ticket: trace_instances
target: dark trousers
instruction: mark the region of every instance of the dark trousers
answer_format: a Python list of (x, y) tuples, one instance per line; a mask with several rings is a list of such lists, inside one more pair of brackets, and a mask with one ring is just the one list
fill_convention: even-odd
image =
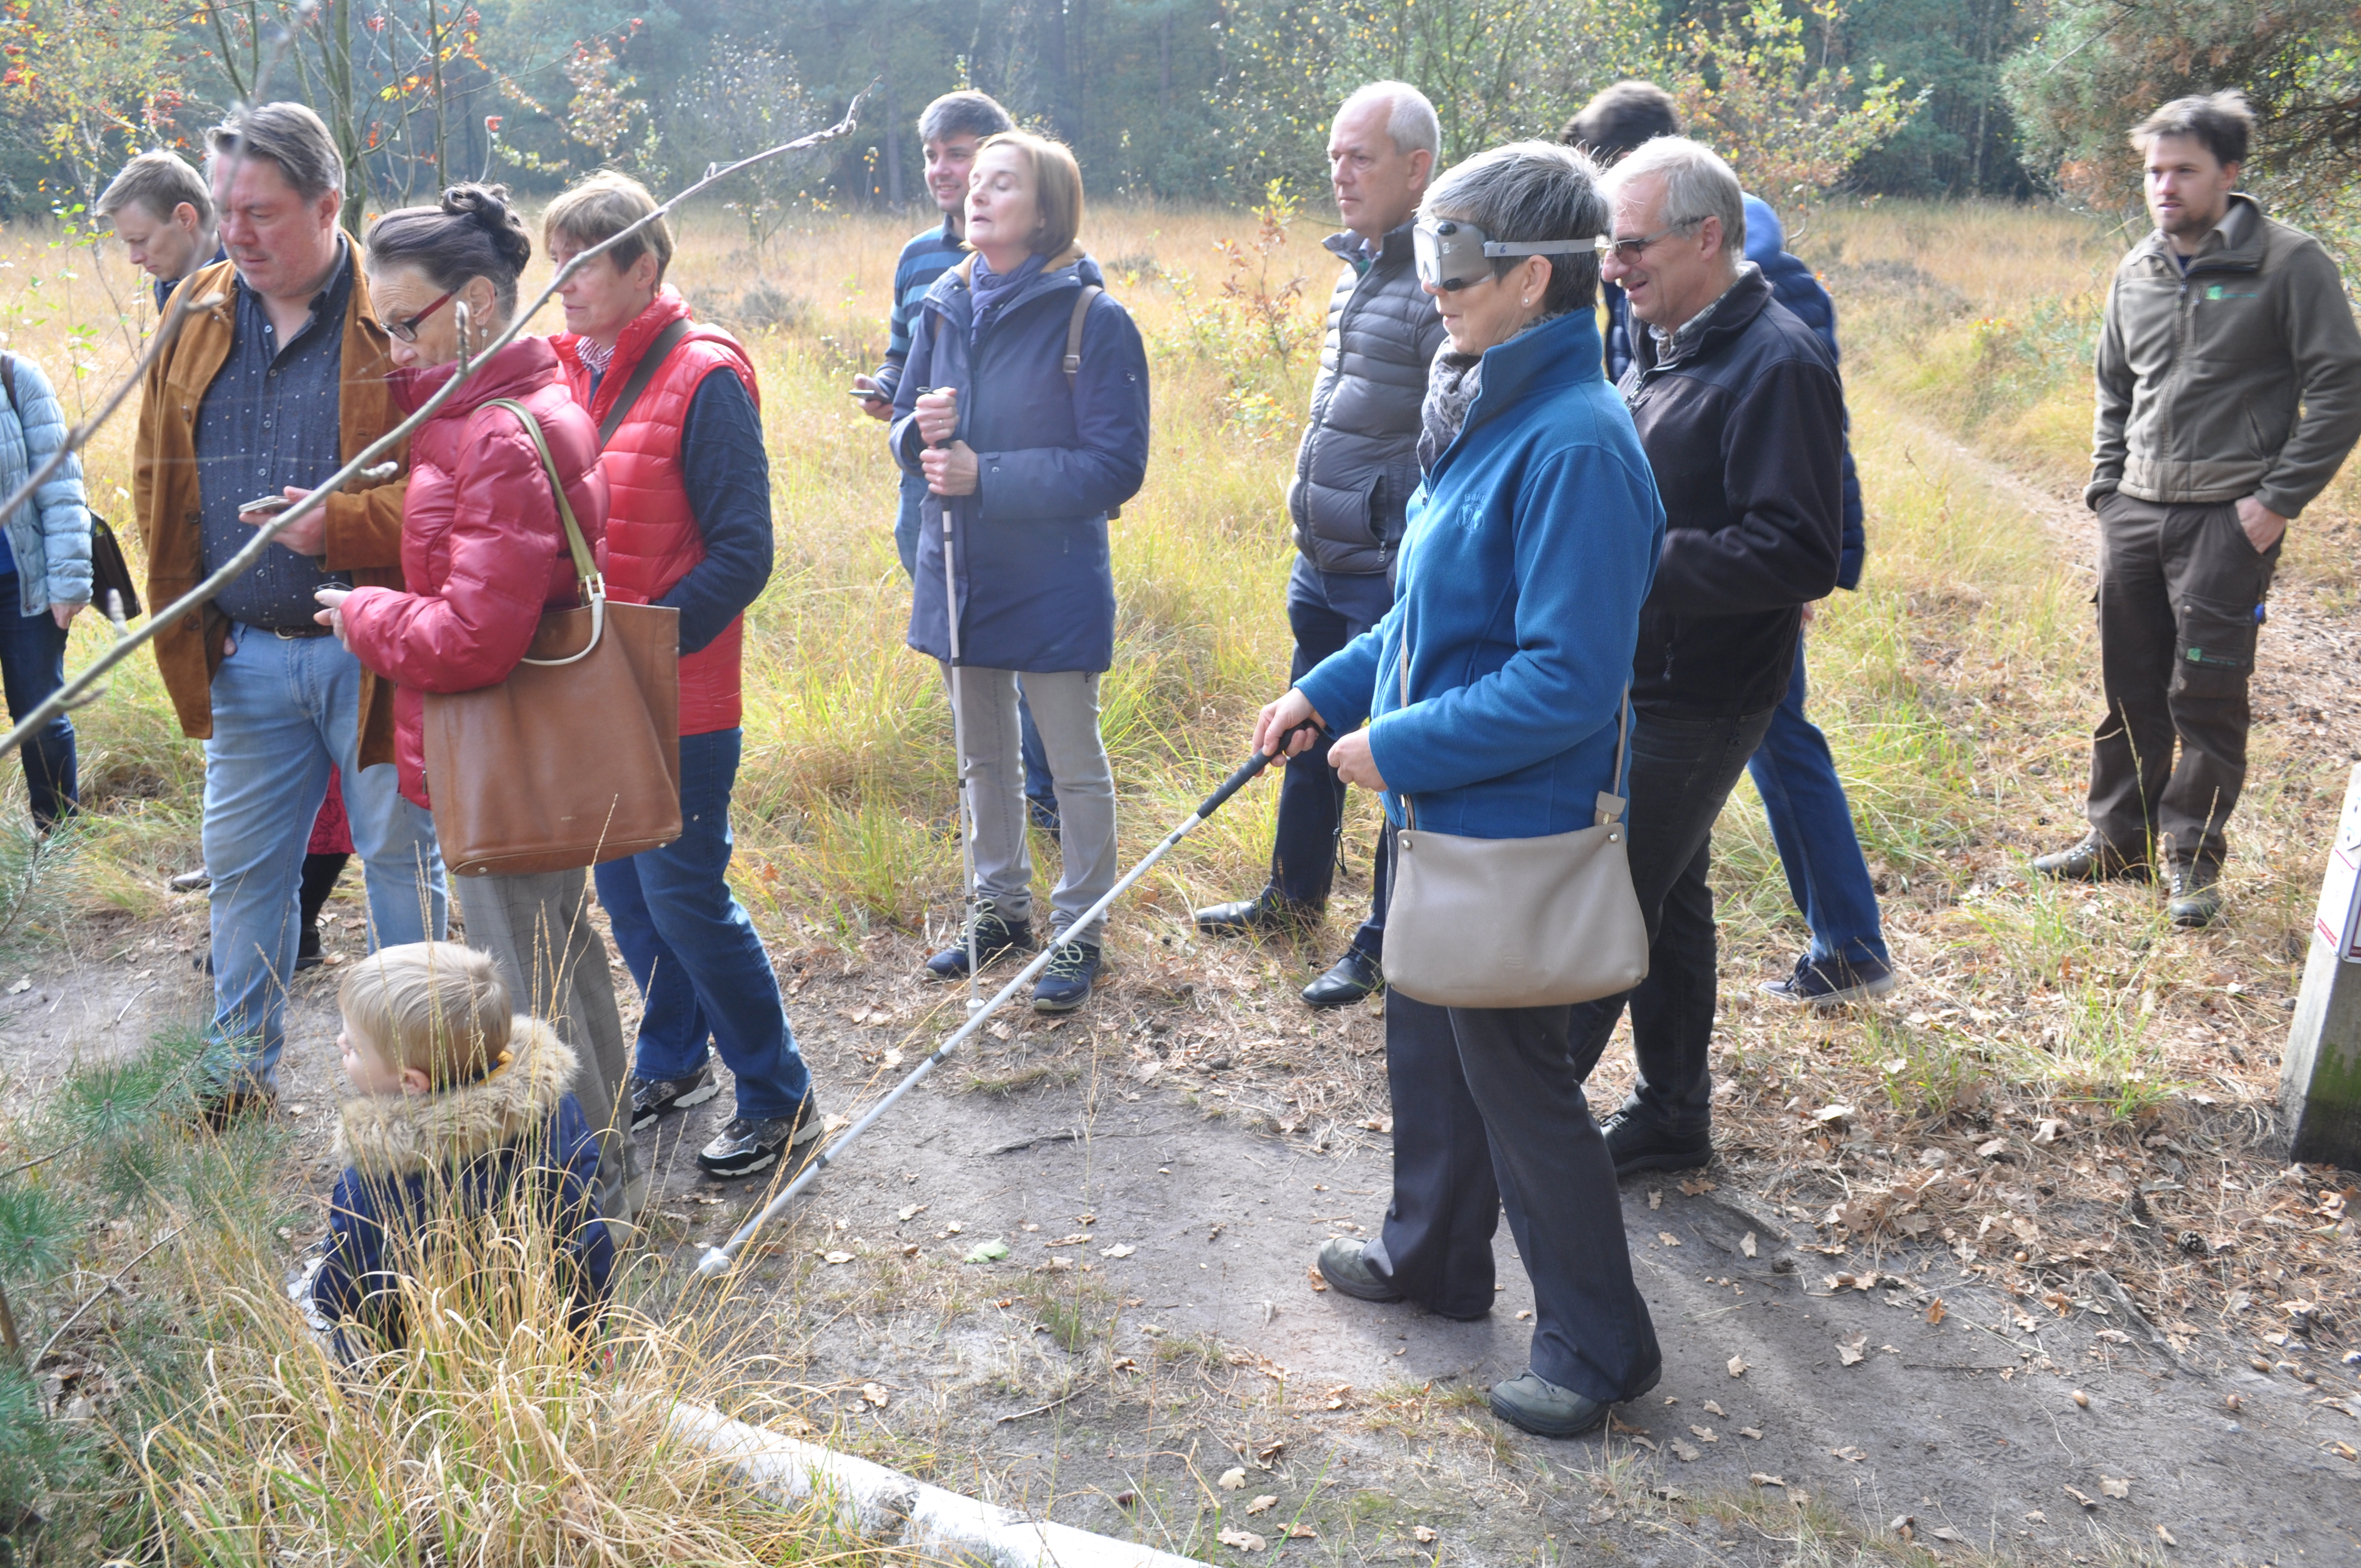
[(1651, 938), (1649, 977), (1632, 991), (1573, 1008), (1577, 1074), (1586, 1080), (1598, 1062), (1627, 1003), (1632, 1014), (1637, 1083), (1625, 1109), (1681, 1134), (1704, 1132), (1710, 1119), (1708, 1053), (1718, 994), (1718, 943), (1709, 875), (1712, 828), (1719, 811), (1768, 729), (1774, 709), (1737, 717), (1689, 718), (1640, 713), (1632, 734), (1630, 784), (1630, 861), (1633, 884)]
[(2218, 866), (2227, 851), (2224, 828), (2244, 786), (2250, 714), (2248, 693), (2260, 617), (2282, 545), (2257, 553), (2247, 539), (2232, 504), (2167, 508), (2116, 493), (2101, 501), (2099, 615), (2103, 679), (2109, 709), (2094, 733), (2088, 819), (2100, 837), (2126, 858)]
[(1594, 1399), (1610, 1402), (1640, 1387), (1662, 1363), (1650, 1316), (1634, 1281), (1613, 1167), (1582, 1090), (1572, 1047), (1570, 1007), (1445, 1010), (1393, 992), (1386, 999), (1388, 1074), (1395, 1117), (1393, 1194), (1381, 1234), (1364, 1252), (1371, 1269), (1405, 1296), (1444, 1316), (1471, 1319), (1489, 1310), (1495, 1299), (1492, 1240), (1502, 1207), (1534, 1291), (1535, 1322), (1529, 1364), (1543, 1378)]
[[(62, 686), (68, 632), (58, 626), (46, 605), (32, 617), (19, 614), (20, 583), (14, 572), (0, 575), (0, 682), (10, 715), (26, 715)], [(21, 747), (32, 818), (38, 827), (46, 828), (78, 805), (76, 732), (69, 717), (60, 711)]]
[[(1323, 739), (1288, 764), (1282, 778), (1268, 890), (1270, 896), (1312, 911), (1325, 908), (1339, 858), (1342, 819), (1348, 788), (1327, 763), (1330, 740)], [(1301, 680), (1314, 667), (1375, 625), (1392, 606), (1392, 587), (1386, 575), (1323, 573), (1300, 554), (1290, 580), (1287, 609), (1295, 641), (1290, 683)], [(1388, 850), (1382, 838), (1374, 863), (1371, 911), (1350, 943), (1374, 959), (1382, 958)]]

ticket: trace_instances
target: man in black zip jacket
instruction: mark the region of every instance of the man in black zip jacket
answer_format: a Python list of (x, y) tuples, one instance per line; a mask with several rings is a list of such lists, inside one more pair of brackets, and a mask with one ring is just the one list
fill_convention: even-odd
[[(1324, 242), (1344, 262), (1332, 296), (1321, 365), (1288, 500), (1300, 553), (1289, 584), (1288, 614), (1296, 642), (1290, 680), (1299, 679), (1371, 626), (1389, 609), (1407, 502), (1421, 478), (1416, 449), (1430, 366), (1444, 339), (1442, 318), (1416, 278), (1411, 225), (1439, 152), (1440, 125), (1430, 101), (1408, 83), (1380, 81), (1357, 89), (1337, 112), (1329, 148), (1333, 185), (1346, 231)], [(1346, 786), (1327, 764), (1324, 740), (1289, 763), (1282, 784), (1269, 882), (1257, 897), (1197, 911), (1199, 929), (1225, 937), (1317, 922), (1332, 889)], [(1356, 1003), (1380, 988), (1386, 852), (1382, 844), (1376, 858), (1372, 907), (1342, 959), (1301, 992), (1306, 1004), (1319, 1009)]]
[(1609, 177), (1615, 226), (1605, 274), (1623, 287), (1642, 331), (1620, 386), (1651, 462), (1669, 523), (1656, 580), (1642, 610), (1634, 663), (1630, 854), (1633, 883), (1652, 938), (1649, 978), (1632, 992), (1578, 1008), (1576, 1063), (1587, 1076), (1630, 1003), (1639, 1080), (1631, 1098), (1603, 1125), (1618, 1173), (1703, 1167), (1711, 1157), (1708, 1053), (1717, 994), (1717, 944), (1709, 876), (1711, 826), (1788, 689), (1805, 607), (1836, 587), (1841, 551), (1843, 411), (1838, 374), (1815, 332), (1774, 301), (1762, 272), (1745, 261), (1743, 192), (1726, 163), (1695, 141), (1663, 137), (1633, 151)]

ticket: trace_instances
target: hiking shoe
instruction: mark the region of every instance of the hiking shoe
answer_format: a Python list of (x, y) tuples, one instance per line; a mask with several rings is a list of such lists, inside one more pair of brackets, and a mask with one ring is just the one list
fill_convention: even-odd
[(1692, 1135), (1676, 1134), (1634, 1110), (1623, 1109), (1610, 1115), (1600, 1126), (1619, 1179), (1640, 1171), (1699, 1169), (1708, 1164), (1714, 1152), (1709, 1131), (1703, 1129)]
[(1194, 912), (1192, 918), (1197, 930), (1209, 935), (1235, 938), (1260, 932), (1292, 932), (1317, 921), (1320, 910), (1289, 902), (1268, 889), (1253, 899), (1206, 907)]
[[(1595, 1400), (1552, 1383), (1529, 1369), (1523, 1375), (1494, 1386), (1489, 1393), (1489, 1406), (1497, 1417), (1530, 1433), (1554, 1438), (1578, 1436), (1600, 1424), (1609, 1412), (1610, 1404)], [(1614, 1403), (1627, 1402), (1642, 1397), (1656, 1386), (1661, 1377), (1661, 1367)]]
[(1058, 803), (1054, 795), (1044, 797), (1028, 795), (1027, 803), (1027, 817), (1032, 827), (1054, 837), (1060, 835), (1061, 822)]
[(1339, 960), (1300, 993), (1305, 1004), (1314, 1009), (1330, 1009), (1356, 1003), (1381, 990), (1384, 983), (1379, 962), (1357, 948), (1350, 948)]
[(1852, 963), (1833, 956), (1816, 961), (1807, 954), (1798, 959), (1792, 974), (1784, 979), (1762, 982), (1761, 990), (1773, 997), (1826, 1010), (1883, 994), (1895, 988), (1899, 981), (1888, 965), (1870, 956)]
[(1366, 1243), (1359, 1239), (1334, 1236), (1324, 1243), (1316, 1257), (1319, 1273), (1330, 1287), (1345, 1295), (1359, 1300), (1378, 1303), (1394, 1303), (1405, 1299), (1401, 1294), (1377, 1277), (1365, 1258)]
[(1033, 1006), (1038, 1014), (1062, 1014), (1076, 1010), (1088, 1000), (1102, 965), (1102, 947), (1097, 944), (1077, 941), (1060, 948), (1037, 981), (1033, 994)]
[(209, 872), (202, 867), (196, 871), (177, 874), (169, 879), (168, 886), (171, 891), (181, 893), (192, 893), (209, 889), (212, 882)]
[[(1029, 952), (1034, 948), (1028, 919), (1009, 920), (1002, 916), (995, 905), (987, 900), (981, 905), (972, 918), (974, 946), (979, 968), (988, 968), (1001, 958), (1013, 952)], [(964, 980), (969, 974), (969, 931), (963, 926), (958, 942), (928, 958), (925, 967), (933, 977), (946, 981)]]
[(2093, 883), (2110, 880), (2148, 881), (2152, 871), (2146, 860), (2135, 860), (2119, 852), (2093, 832), (2070, 849), (2035, 858), (2031, 867), (2038, 875), (2062, 881)]
[(631, 1081), (631, 1130), (636, 1134), (654, 1125), (663, 1116), (706, 1102), (715, 1097), (719, 1086), (711, 1064), (708, 1047), (708, 1057), (693, 1074), (671, 1080), (651, 1080), (634, 1076)]
[(754, 1175), (770, 1168), (790, 1150), (816, 1141), (823, 1132), (823, 1120), (818, 1110), (816, 1094), (807, 1093), (793, 1117), (758, 1121), (736, 1116), (697, 1155), (697, 1165), (710, 1176), (722, 1179), (734, 1179)]
[(2168, 910), (2172, 924), (2184, 929), (2200, 929), (2211, 925), (2220, 913), (2223, 904), (2218, 866), (2201, 863), (2171, 866), (2169, 872)]
[(316, 925), (304, 927), (299, 938), (299, 949), (294, 970), (301, 972), (322, 966), (325, 962), (320, 930)]

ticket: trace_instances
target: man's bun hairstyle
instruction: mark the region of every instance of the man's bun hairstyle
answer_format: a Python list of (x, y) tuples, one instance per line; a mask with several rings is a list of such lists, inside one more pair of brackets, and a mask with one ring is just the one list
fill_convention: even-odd
[(459, 289), (474, 277), (484, 276), (494, 284), (500, 316), (504, 322), (516, 309), (519, 278), (533, 253), (529, 231), (511, 205), (506, 186), (467, 182), (446, 187), (437, 206), (412, 206), (384, 214), (371, 225), (367, 241), (372, 269), (400, 265), (418, 269), (438, 291)]

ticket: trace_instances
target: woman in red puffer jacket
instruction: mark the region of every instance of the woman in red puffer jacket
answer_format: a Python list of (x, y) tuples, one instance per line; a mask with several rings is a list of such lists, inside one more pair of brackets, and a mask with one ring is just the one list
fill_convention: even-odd
[[(579, 584), (547, 471), (530, 434), (513, 410), (485, 406), (506, 398), (533, 412), (586, 542), (595, 550), (604, 530), (608, 499), (596, 428), (572, 397), (548, 341), (527, 335), (473, 365), (467, 379), (412, 437), (401, 549), (406, 588), (322, 589), (323, 616), (367, 667), (396, 684), (397, 757), (401, 794), (426, 806), (423, 694), (473, 691), (506, 680), (526, 653), (543, 610), (579, 603)], [(418, 409), (456, 374), (464, 335), (471, 352), (510, 323), (532, 243), (500, 188), (468, 184), (446, 189), (438, 206), (396, 210), (371, 225), (367, 260), (372, 301), (391, 340), (393, 395), (405, 411)], [(595, 1131), (610, 1127), (630, 1065), (604, 944), (588, 919), (583, 869), (552, 872), (466, 877), (456, 883), (468, 941), (493, 957), (520, 1011), (553, 1021), (581, 1063), (573, 1089)], [(601, 1137), (602, 1214), (629, 1221), (640, 1195), (629, 1138)]]

